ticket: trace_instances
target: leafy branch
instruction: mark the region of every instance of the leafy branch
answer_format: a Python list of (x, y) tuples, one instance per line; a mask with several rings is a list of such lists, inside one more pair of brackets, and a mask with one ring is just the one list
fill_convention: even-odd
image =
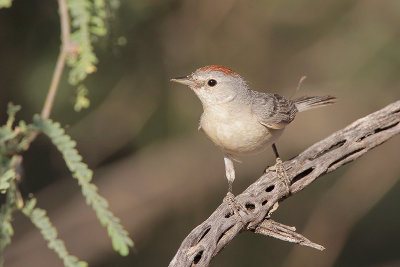
[[(6, 124), (0, 127), (0, 197), (5, 199), (1, 200), (0, 215), (0, 267), (3, 263), (3, 250), (11, 241), (13, 230), (11, 222), (14, 211), (22, 211), (41, 232), (44, 238), (48, 243), (49, 248), (54, 250), (63, 261), (65, 266), (87, 266), (87, 262), (79, 261), (77, 257), (69, 255), (63, 241), (57, 238), (57, 231), (51, 223), (44, 210), (36, 207), (36, 199), (31, 199), (24, 204), (18, 185), (21, 178), (22, 160), (20, 153), (29, 149), (30, 143), (34, 141), (39, 132), (46, 134), (61, 153), (69, 169), (77, 180), (86, 199), (87, 204), (93, 208), (101, 224), (107, 228), (108, 234), (112, 240), (113, 248), (122, 255), (128, 255), (129, 247), (133, 247), (133, 242), (129, 237), (128, 232), (120, 225), (120, 221), (108, 208), (108, 201), (99, 195), (97, 187), (91, 183), (93, 173), (82, 160), (76, 148), (76, 143), (64, 131), (60, 124), (49, 119), (61, 78), (66, 64), (70, 65), (69, 82), (73, 85), (77, 85), (77, 99), (74, 109), (79, 110), (89, 106), (89, 101), (86, 97), (87, 90), (82, 83), (85, 78), (96, 70), (95, 65), (98, 61), (93, 49), (93, 42), (106, 34), (105, 20), (107, 17), (105, 0), (58, 0), (61, 29), (61, 47), (45, 102), (40, 116), (35, 114), (32, 125), (20, 120), (15, 127), (15, 115), (21, 108), (10, 103), (7, 110), (8, 118)], [(0, 8), (12, 6), (12, 0), (0, 0)], [(71, 24), (73, 30), (71, 34)]]
[[(5, 196), (5, 203), (1, 206), (0, 211), (0, 266), (2, 266), (3, 261), (2, 252), (7, 245), (11, 242), (11, 236), (12, 238), (14, 232), (13, 228), (11, 224), (12, 216), (12, 214), (15, 208), (15, 203), (16, 201), (14, 192), (12, 190), (8, 190)], [(10, 185), (10, 186), (15, 187), (15, 184), (11, 180)]]
[(36, 115), (34, 118), (34, 125), (36, 129), (44, 133), (50, 138), (52, 142), (62, 154), (68, 168), (72, 172), (73, 177), (77, 179), (79, 184), (86, 199), (86, 203), (92, 207), (102, 225), (107, 227), (108, 234), (112, 240), (113, 248), (125, 257), (129, 252), (129, 247), (133, 247), (133, 242), (129, 237), (128, 232), (119, 224), (120, 220), (114, 216), (112, 212), (108, 210), (108, 201), (98, 194), (96, 185), (91, 183), (93, 173), (82, 160), (81, 156), (76, 149), (76, 142), (71, 139), (60, 125), (60, 124), (49, 119), (44, 119)]
[(3, 260), (2, 255), (3, 255), (2, 251), (10, 242), (14, 232), (11, 224), (13, 211), (20, 209), (23, 205), (21, 195), (17, 187), (17, 182), (19, 177), (18, 168), (22, 158), (17, 154), (22, 151), (26, 144), (28, 138), (27, 135), (30, 131), (23, 121), (20, 122), (18, 127), (13, 128), (16, 112), (20, 110), (20, 106), (16, 106), (10, 103), (7, 110), (8, 118), (6, 124), (0, 127), (0, 197), (4, 197), (4, 200), (0, 208), (0, 266), (2, 266)]
[(85, 262), (79, 261), (77, 257), (70, 255), (67, 250), (63, 241), (57, 238), (57, 231), (50, 221), (46, 214), (45, 210), (35, 207), (37, 201), (34, 197), (27, 202), (22, 210), (23, 214), (27, 216), (32, 222), (40, 231), (45, 240), (48, 242), (48, 247), (54, 250), (57, 254), (63, 261), (65, 266), (72, 267), (84, 267), (89, 265)]
[(71, 17), (72, 32), (70, 38), (70, 57), (68, 57), (67, 63), (71, 68), (69, 75), (69, 83), (73, 85), (78, 85), (77, 90), (77, 96), (74, 108), (77, 112), (78, 111), (89, 106), (90, 102), (86, 96), (88, 92), (87, 87), (81, 83), (90, 74), (96, 71), (95, 65), (99, 62), (98, 61), (93, 49), (92, 41), (106, 35), (107, 31), (105, 24), (105, 19), (107, 18), (106, 5), (104, 0), (83, 1), (81, 0), (68, 0), (68, 7)]

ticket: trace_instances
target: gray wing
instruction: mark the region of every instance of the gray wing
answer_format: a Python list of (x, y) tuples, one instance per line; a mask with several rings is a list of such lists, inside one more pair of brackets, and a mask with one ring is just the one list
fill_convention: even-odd
[(251, 103), (251, 109), (253, 113), (261, 124), (267, 127), (275, 129), (282, 129), (294, 119), (296, 114), (298, 111), (293, 101), (281, 96), (277, 94), (262, 93), (254, 91), (252, 91), (253, 96)]

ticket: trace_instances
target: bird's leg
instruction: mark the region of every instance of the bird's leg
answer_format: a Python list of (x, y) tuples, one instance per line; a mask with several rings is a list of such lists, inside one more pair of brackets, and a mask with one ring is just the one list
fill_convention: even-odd
[(290, 193), (290, 181), (287, 174), (282, 161), (279, 156), (275, 143), (271, 145), (273, 146), (272, 147), (276, 158), (276, 163), (274, 166), (270, 167), (270, 170), (272, 170), (276, 172), (279, 179), (283, 182), (287, 189), (288, 193)]
[(226, 196), (223, 201), (228, 205), (231, 210), (239, 219), (242, 223), (242, 218), (239, 213), (239, 210), (244, 210), (241, 206), (236, 200), (234, 195), (232, 192), (232, 185), (235, 178), (235, 172), (233, 162), (231, 157), (227, 154), (225, 154), (224, 157), (225, 169), (226, 173), (226, 177), (228, 180), (228, 191)]
[(230, 156), (226, 154), (224, 156), (225, 169), (226, 173), (226, 177), (228, 181), (228, 195), (230, 192), (233, 196), (232, 191), (232, 186), (233, 182), (235, 179), (235, 172), (233, 162)]

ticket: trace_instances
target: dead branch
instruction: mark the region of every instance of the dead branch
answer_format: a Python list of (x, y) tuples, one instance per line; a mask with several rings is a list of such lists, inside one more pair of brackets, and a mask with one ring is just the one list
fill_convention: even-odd
[(214, 211), (208, 219), (198, 226), (185, 238), (169, 266), (207, 266), (213, 257), (217, 255), (239, 233), (246, 230), (271, 236), (287, 241), (309, 246), (318, 249), (323, 249), (323, 247), (294, 232), (296, 228), (287, 226), (270, 220), (269, 213), (279, 202), (303, 189), (319, 177), (336, 169), (356, 159), (371, 149), (381, 144), (400, 132), (400, 101), (397, 101), (374, 113), (360, 119), (310, 147), (293, 159), (283, 163), (291, 182), (289, 195), (284, 185), (274, 172), (269, 170), (235, 199), (245, 208), (239, 212), (242, 220), (238, 220), (238, 216), (232, 216), (230, 209), (223, 203)]

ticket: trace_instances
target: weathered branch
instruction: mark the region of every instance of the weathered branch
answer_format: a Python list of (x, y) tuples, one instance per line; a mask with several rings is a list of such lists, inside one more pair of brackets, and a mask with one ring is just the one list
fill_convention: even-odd
[(322, 250), (326, 249), (322, 246), (312, 242), (303, 236), (295, 232), (297, 228), (288, 226), (274, 221), (270, 219), (264, 219), (262, 223), (256, 228), (254, 232), (262, 234), (286, 241), (302, 245), (311, 247), (322, 251)]
[(281, 180), (277, 177), (275, 172), (269, 170), (235, 199), (245, 208), (240, 211), (241, 220), (231, 214), (230, 209), (223, 203), (214, 211), (208, 219), (198, 226), (185, 238), (176, 254), (170, 263), (170, 266), (207, 266), (211, 260), (215, 256), (240, 232), (248, 230), (272, 236), (284, 240), (310, 246), (319, 249), (323, 247), (313, 243), (304, 237), (294, 232), (295, 229), (275, 222), (269, 219), (270, 212), (278, 202), (300, 191), (321, 176), (335, 170), (341, 166), (354, 160), (373, 148), (381, 144), (400, 132), (400, 100), (378, 111), (356, 121), (345, 128), (334, 133), (330, 136), (310, 147), (293, 159), (283, 163), (291, 182), (289, 195)]

